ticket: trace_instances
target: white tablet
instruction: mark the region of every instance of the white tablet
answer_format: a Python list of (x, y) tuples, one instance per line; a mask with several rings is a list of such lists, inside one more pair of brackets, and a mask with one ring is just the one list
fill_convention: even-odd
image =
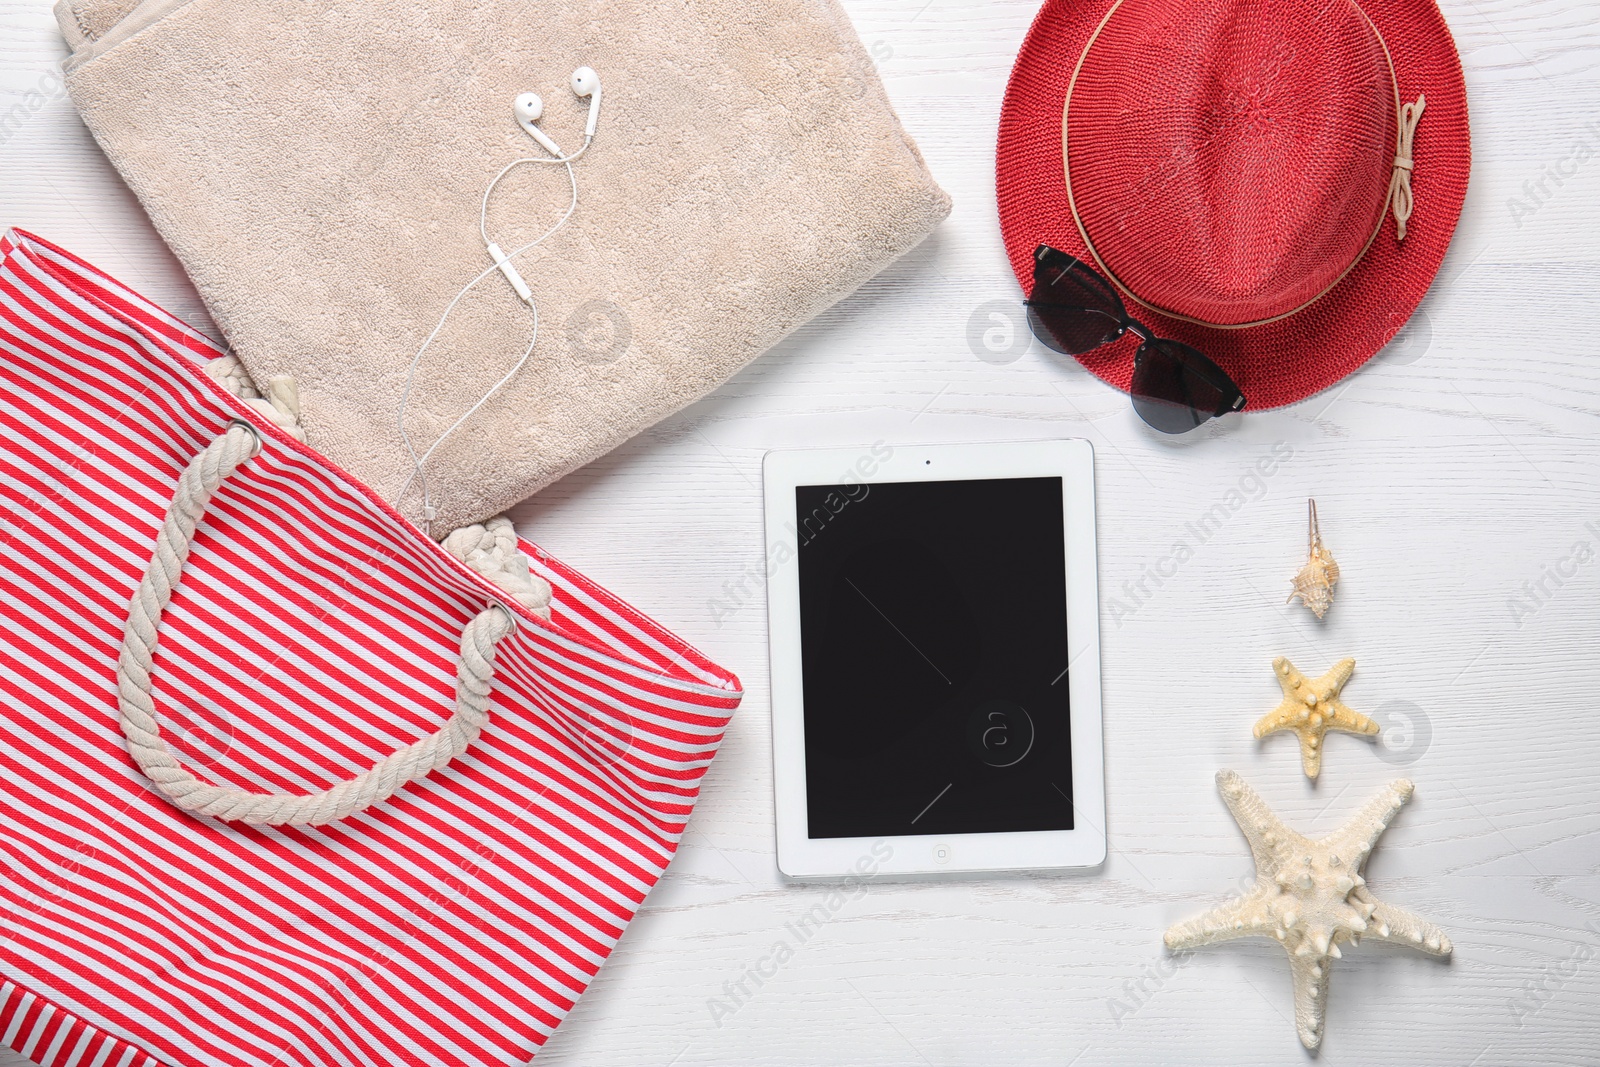
[(978, 445), (892, 446), (769, 452), (764, 462), (778, 864), (791, 877), (1083, 867), (1100, 864), (1106, 855), (1092, 448), (1083, 440)]

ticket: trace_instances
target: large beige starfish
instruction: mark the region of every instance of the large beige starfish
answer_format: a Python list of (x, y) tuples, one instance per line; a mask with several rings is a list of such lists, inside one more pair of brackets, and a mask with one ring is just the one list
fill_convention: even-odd
[(1223, 798), (1247, 838), (1256, 868), (1256, 885), (1242, 897), (1230, 901), (1196, 919), (1172, 926), (1163, 939), (1170, 950), (1190, 949), (1248, 935), (1277, 938), (1288, 952), (1293, 982), (1297, 1033), (1305, 1047), (1316, 1050), (1322, 1040), (1331, 960), (1341, 956), (1339, 943), (1357, 943), (1362, 935), (1409, 946), (1434, 956), (1450, 956), (1453, 946), (1443, 931), (1408, 911), (1379, 902), (1372, 896), (1361, 873), (1370, 851), (1395, 814), (1413, 796), (1413, 783), (1403, 779), (1394, 781), (1339, 830), (1315, 842), (1287, 828), (1238, 774), (1225, 770), (1216, 775)]
[(1259, 739), (1279, 730), (1292, 730), (1299, 736), (1304, 773), (1310, 778), (1316, 779), (1320, 772), (1322, 742), (1329, 729), (1370, 736), (1379, 732), (1377, 723), (1347, 707), (1339, 699), (1340, 692), (1353, 673), (1355, 661), (1349, 658), (1340, 661), (1319, 679), (1309, 682), (1286, 657), (1277, 657), (1273, 665), (1283, 693), (1283, 700), (1277, 708), (1254, 725), (1254, 736)]

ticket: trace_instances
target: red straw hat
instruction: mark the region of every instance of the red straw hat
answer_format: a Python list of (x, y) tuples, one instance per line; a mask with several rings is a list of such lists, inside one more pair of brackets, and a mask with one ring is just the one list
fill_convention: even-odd
[[(1135, 316), (1160, 335), (1190, 344), (1210, 357), (1238, 383), (1254, 409), (1289, 404), (1323, 389), (1357, 369), (1395, 335), (1419, 303), (1443, 259), (1464, 198), (1471, 163), (1465, 88), (1454, 41), (1432, 0), (1258, 0), (1047, 0), (1025, 40), (1011, 77), (1001, 117), (997, 161), (999, 215), (1008, 254), (1024, 290), (1031, 289), (1035, 246), (1046, 243), (1080, 258), (1117, 283)], [(1138, 340), (1132, 336), (1077, 357), (1092, 373), (1126, 391)]]

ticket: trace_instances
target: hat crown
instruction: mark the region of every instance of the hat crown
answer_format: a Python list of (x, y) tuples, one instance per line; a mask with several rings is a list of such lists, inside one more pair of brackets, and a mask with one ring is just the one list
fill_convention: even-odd
[(1287, 314), (1322, 295), (1359, 260), (1383, 219), (1393, 158), (1396, 90), (1384, 43), (1354, 0), (1122, 0), (1113, 7), (1082, 55), (1065, 108), (1063, 131), (1072, 204), (1095, 256), (1135, 298), (1156, 308), (1217, 325), (1239, 325)]

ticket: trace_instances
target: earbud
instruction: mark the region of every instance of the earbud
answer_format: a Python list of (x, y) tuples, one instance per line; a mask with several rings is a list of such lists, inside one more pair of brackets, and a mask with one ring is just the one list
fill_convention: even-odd
[(537, 122), (542, 117), (543, 105), (541, 98), (535, 93), (527, 92), (517, 96), (513, 102), (513, 113), (516, 120), (523, 129), (555, 157), (562, 157), (563, 153), (559, 146), (539, 129)]
[(602, 95), (602, 87), (598, 74), (590, 67), (584, 66), (575, 70), (571, 77), (571, 88), (579, 98), (588, 97), (590, 101), (585, 135), (586, 140), (594, 138)]

